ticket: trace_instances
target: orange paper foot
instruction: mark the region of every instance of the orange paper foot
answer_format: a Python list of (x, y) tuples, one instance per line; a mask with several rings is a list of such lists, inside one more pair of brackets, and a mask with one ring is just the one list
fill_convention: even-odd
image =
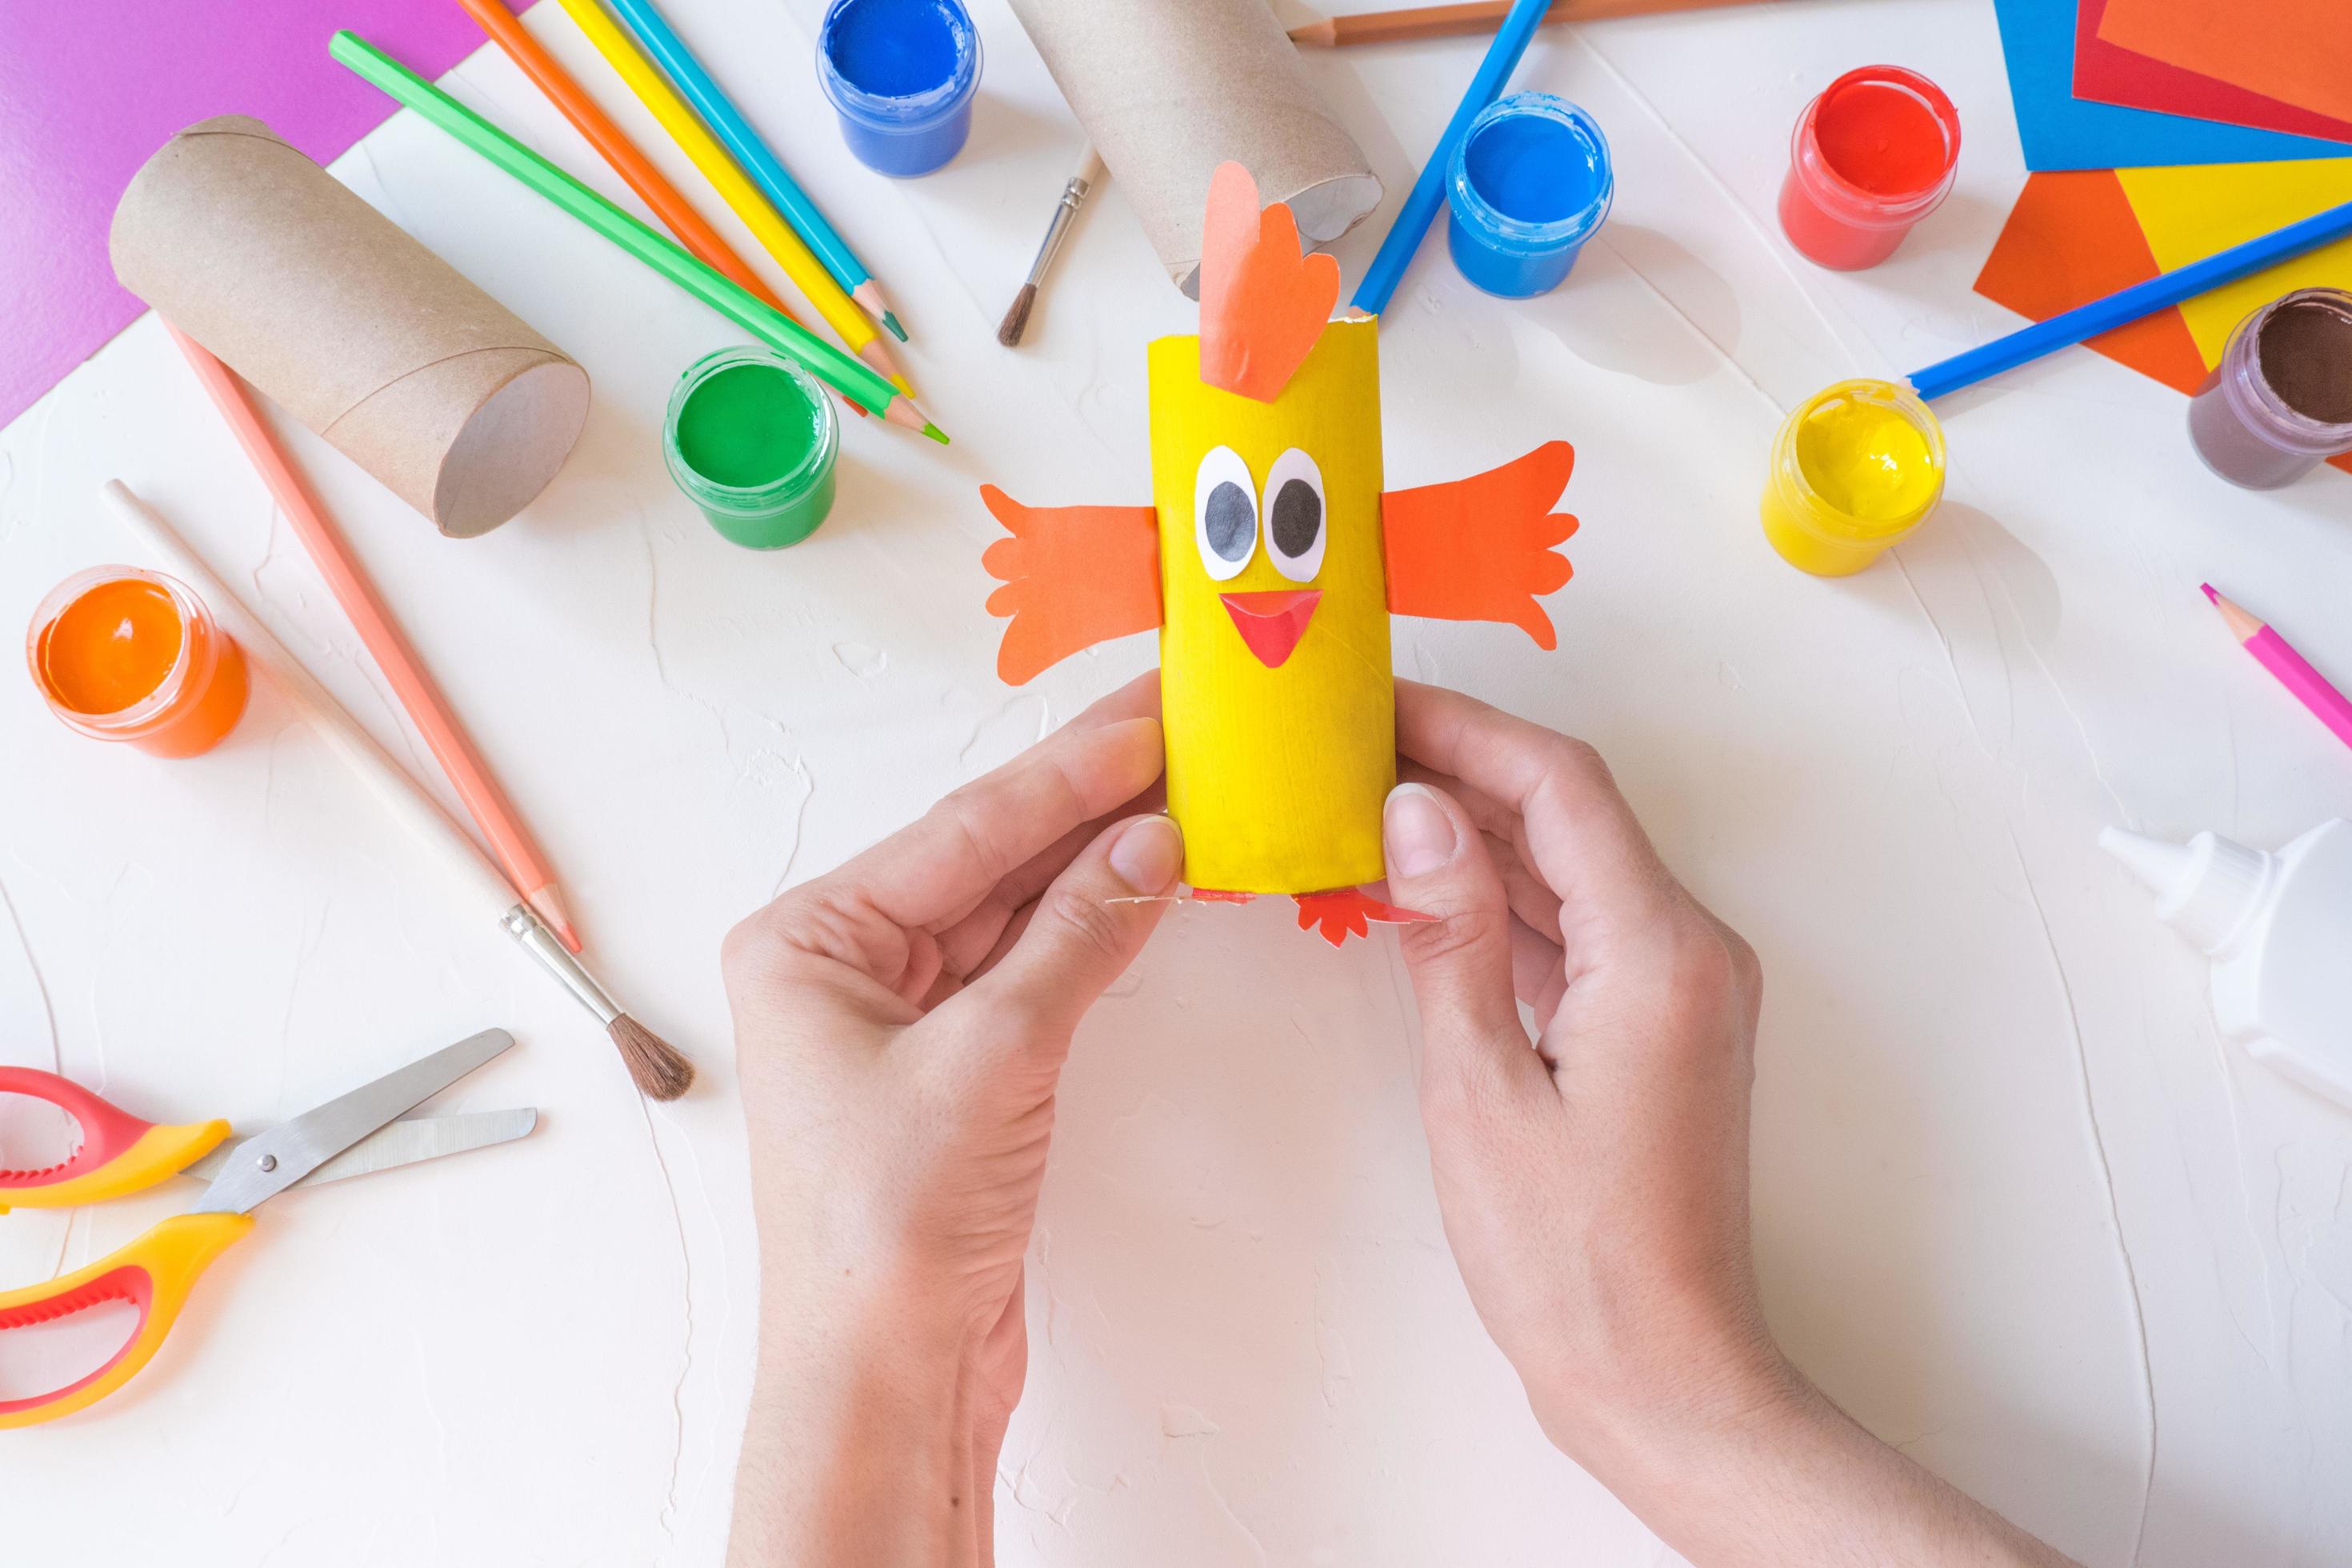
[(1398, 908), (1371, 898), (1360, 889), (1351, 888), (1296, 896), (1300, 930), (1316, 930), (1335, 947), (1342, 945), (1349, 935), (1369, 936), (1369, 922), (1404, 923), (1429, 921), (1435, 917)]

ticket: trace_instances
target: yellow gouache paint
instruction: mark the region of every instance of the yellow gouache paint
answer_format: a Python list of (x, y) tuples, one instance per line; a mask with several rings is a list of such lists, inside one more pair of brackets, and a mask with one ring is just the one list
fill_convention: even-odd
[[(1170, 810), (1185, 836), (1185, 879), (1201, 889), (1304, 894), (1356, 886), (1382, 878), (1381, 806), (1394, 782), (1394, 696), (1381, 526), (1383, 488), (1376, 321), (1334, 322), (1271, 404), (1202, 384), (1198, 337), (1163, 337), (1149, 346), (1151, 454), (1162, 579), (1161, 682)], [(1319, 477), (1322, 538), (1313, 563), (1276, 547), (1304, 540), (1304, 504), (1290, 480)], [(1254, 537), (1243, 556), (1237, 500), (1227, 494), (1222, 512), (1202, 510), (1219, 485), (1240, 487), (1244, 477)]]
[[(2352, 157), (2270, 163), (2122, 169), (2116, 174), (2159, 270), (2168, 271), (2341, 204), (2352, 187)], [(2219, 363), (2231, 331), (2251, 312), (2294, 289), (2320, 286), (2352, 289), (2352, 238), (2334, 242), (2186, 301), (2179, 307), (2208, 369)]]
[(1945, 479), (1944, 447), (1938, 425), (1925, 405), (1906, 388), (1885, 381), (1853, 380), (1826, 388), (1791, 414), (1777, 438), (1760, 513), (1768, 540), (1790, 564), (1822, 576), (1859, 572), (1925, 521), (1940, 499)]

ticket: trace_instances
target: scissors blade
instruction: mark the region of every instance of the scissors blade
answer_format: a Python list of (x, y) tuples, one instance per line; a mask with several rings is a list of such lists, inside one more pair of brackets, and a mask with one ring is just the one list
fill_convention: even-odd
[(290, 1186), (432, 1096), (513, 1046), (513, 1037), (503, 1029), (491, 1029), (449, 1046), (236, 1145), (226, 1167), (190, 1212), (245, 1213)]
[[(413, 1116), (391, 1123), (294, 1183), (295, 1187), (309, 1187), (472, 1151), (521, 1138), (535, 1130), (537, 1110), (528, 1109)], [(225, 1147), (185, 1168), (181, 1174), (209, 1182), (224, 1173), (242, 1144)]]

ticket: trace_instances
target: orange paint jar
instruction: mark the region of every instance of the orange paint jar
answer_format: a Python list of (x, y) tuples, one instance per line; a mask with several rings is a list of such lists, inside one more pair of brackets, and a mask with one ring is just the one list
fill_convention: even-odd
[(74, 575), (50, 593), (36, 611), (27, 640), (27, 659), (37, 685), (58, 717), (69, 727), (94, 739), (124, 742), (158, 757), (187, 757), (209, 750), (226, 737), (243, 712), (248, 696), (247, 665), (240, 649), (188, 588), (170, 577), (129, 567), (100, 567)]

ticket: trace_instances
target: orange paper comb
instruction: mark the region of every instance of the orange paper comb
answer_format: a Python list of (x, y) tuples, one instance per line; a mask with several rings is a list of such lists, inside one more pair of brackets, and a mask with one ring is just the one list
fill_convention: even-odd
[(1254, 178), (1241, 164), (1227, 161), (1214, 172), (1207, 205), (1200, 270), (1201, 331), (1201, 381), (1266, 404), (1275, 400), (1315, 346), (1337, 301), (1340, 279), (1336, 258), (1321, 253), (1302, 256), (1297, 224), (1287, 205), (1278, 203), (1261, 210)]

